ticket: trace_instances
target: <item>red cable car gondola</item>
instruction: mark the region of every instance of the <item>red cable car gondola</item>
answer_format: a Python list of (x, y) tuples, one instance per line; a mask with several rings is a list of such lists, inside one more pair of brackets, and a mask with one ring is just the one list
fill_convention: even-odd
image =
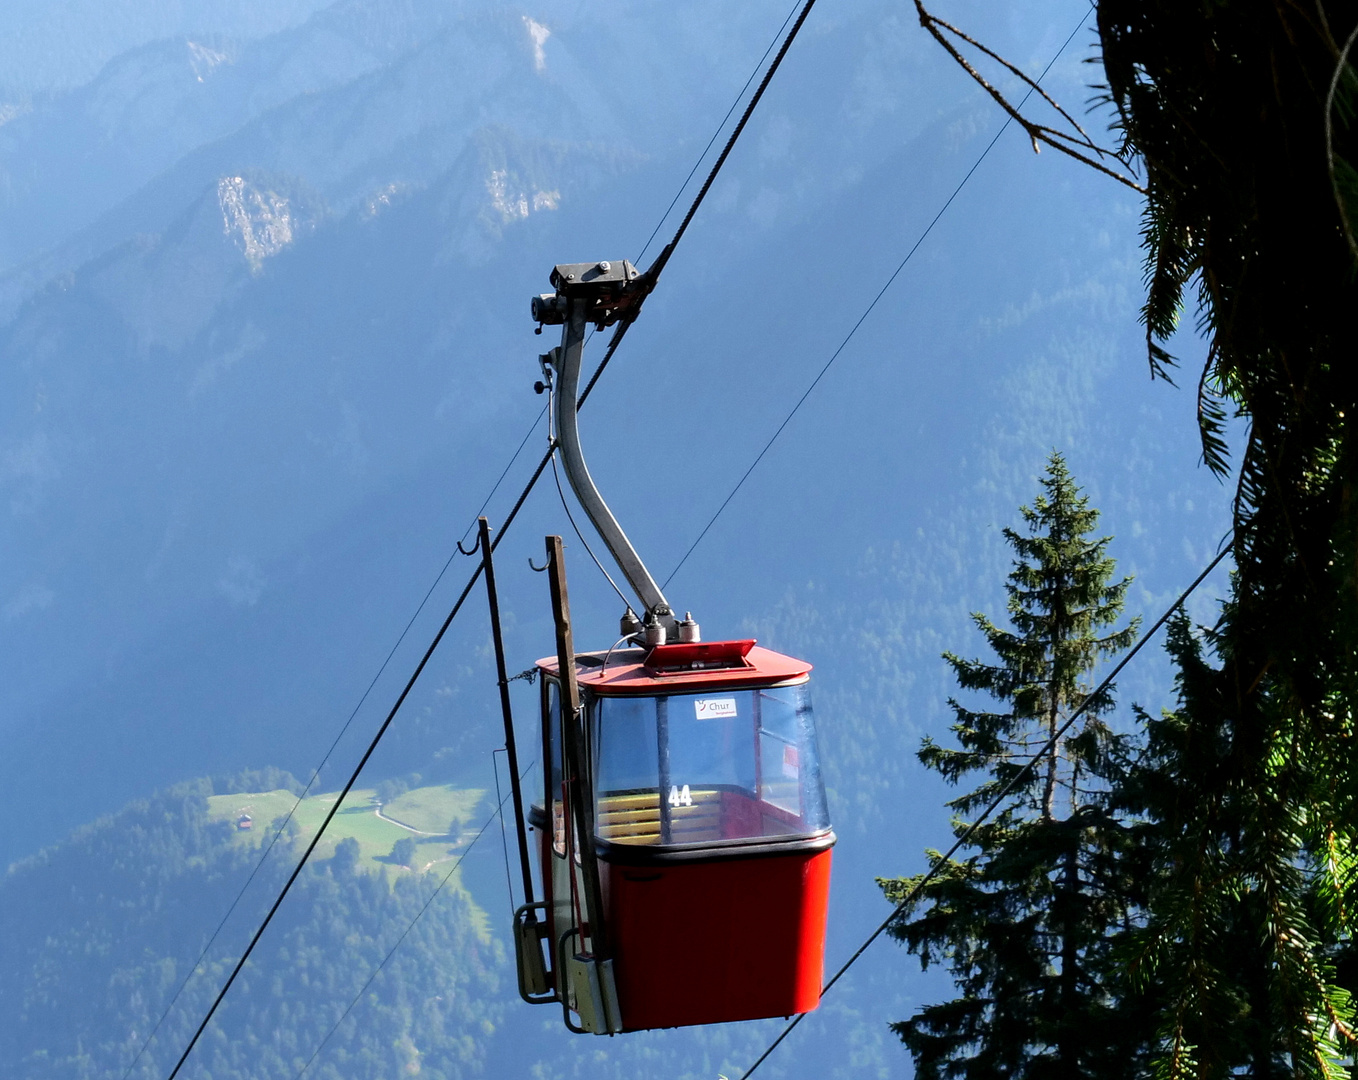
[(534, 318), (563, 325), (563, 344), (541, 359), (553, 399), (555, 437), (572, 488), (642, 603), (644, 621), (628, 610), (622, 621), (625, 645), (603, 652), (574, 652), (559, 537), (548, 538), (548, 559), (557, 632), (557, 655), (539, 661), (544, 789), (527, 816), (537, 838), (537, 858), (545, 900), (523, 904), (514, 917), (520, 993), (532, 1003), (559, 1002), (571, 1030), (606, 1033), (782, 1016), (810, 1011), (819, 1003), (832, 845), (808, 688), (811, 665), (743, 640), (703, 643), (693, 619), (678, 620), (593, 485), (580, 450), (575, 412), (585, 324), (614, 322), (647, 286), (628, 263), (559, 265), (551, 275), (558, 292), (534, 299)]

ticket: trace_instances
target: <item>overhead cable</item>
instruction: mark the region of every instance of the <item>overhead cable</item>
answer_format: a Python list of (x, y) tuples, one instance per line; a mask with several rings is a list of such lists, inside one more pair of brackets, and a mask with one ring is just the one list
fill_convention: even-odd
[[(270, 837), (247, 877), (209, 937), (192, 966), (173, 994), (156, 1022), (122, 1075), (121, 1080), (127, 1080), (212, 948), (230, 918), (262, 868), (302, 802), (312, 790), (322, 772), (388, 666), (457, 556), (457, 548), (449, 556), (428, 588), (319, 762), (314, 768), (306, 784)], [(545, 407), (535, 420), (482, 504), (482, 510), (493, 496), (542, 418)]]
[[(1008, 117), (962, 178), (903, 258), (769, 438), (661, 585), (664, 590), (695, 550), (817, 386), (931, 232), (1012, 122)], [(1087, 12), (1043, 70), (1035, 82), (1039, 84), (1089, 18)], [(1031, 87), (1018, 106), (1020, 110), (1034, 91)]]
[[(308, 781), (264, 847), (258, 859), (182, 981), (122, 1075), (121, 1080), (127, 1080), (203, 962), (294, 816), (300, 804), (307, 796), (388, 666), (458, 554), (456, 549), (449, 556), (428, 588), (318, 764), (314, 768)], [(482, 503), (477, 518), (481, 515), (523, 450), (546, 411), (546, 406), (540, 411)], [(461, 539), (477, 526), (475, 517)]]
[(745, 92), (758, 74), (769, 54), (778, 43), (784, 30), (796, 11), (801, 0), (790, 8), (787, 16), (749, 76), (725, 115), (694, 164), (652, 232), (635, 261), (639, 262), (652, 243), (713, 145), (743, 97)]
[[(890, 925), (910, 906), (925, 887), (962, 847), (966, 845), (979, 828), (1046, 755), (1052, 753), (1071, 726), (1084, 714), (1090, 702), (1097, 700), (1118, 675), (1232, 550), (1231, 546), (1223, 542), (1221, 550), (1119, 662), (1098, 686), (1029, 760), (1003, 785), (982, 812), (931, 865), (885, 919), (865, 940), (825, 984), (821, 992), (823, 997)], [(802, 1013), (792, 1019), (742, 1076), (740, 1080), (747, 1080), (808, 1014)]]
[[(816, 1), (806, 0), (780, 48), (751, 99), (675, 233), (648, 270), (636, 280), (643, 283), (647, 293), (653, 290), (658, 279), (722, 168)], [(620, 321), (602, 359), (578, 400), (583, 404), (608, 364), (628, 329), (641, 310), (640, 301)]]
[[(504, 805), (509, 799), (509, 795), (500, 797), (496, 808), (458, 856), (452, 866), (436, 886), (381, 960), (325, 1035), (296, 1075), (296, 1080), (305, 1074), (343, 1022), (349, 1015), (416, 925), (425, 914), (464, 860), (497, 817), (502, 818)], [(520, 780), (538, 763), (536, 758), (525, 770)], [(496, 780), (498, 793), (498, 770)]]
[[(479, 563), (344, 786), (210, 1006), (167, 1078), (173, 1080), (179, 1073), (301, 872), (339, 808), (386, 732), (482, 573), (483, 564)], [(814, 4), (816, 0), (806, 0), (773, 61), (676, 232), (645, 276), (647, 293), (653, 290), (660, 274), (692, 220)], [(618, 325), (604, 355), (577, 401), (577, 409), (583, 406), (640, 310), (640, 301)], [(556, 448), (549, 446), (492, 542), (492, 551), (498, 546), (549, 463)]]

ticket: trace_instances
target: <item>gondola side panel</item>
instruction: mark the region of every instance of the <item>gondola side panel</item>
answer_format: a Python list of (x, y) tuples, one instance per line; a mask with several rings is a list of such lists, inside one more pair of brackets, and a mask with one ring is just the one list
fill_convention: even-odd
[(600, 864), (605, 885), (605, 905), (612, 935), (624, 1030), (685, 1026), (791, 1015), (814, 1010), (819, 1003), (832, 852), (827, 849), (754, 857), (648, 865)]

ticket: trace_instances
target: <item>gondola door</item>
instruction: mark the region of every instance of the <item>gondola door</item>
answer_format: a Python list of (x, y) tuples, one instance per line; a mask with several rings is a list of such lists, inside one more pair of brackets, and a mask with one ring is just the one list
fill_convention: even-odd
[[(556, 986), (568, 1026), (583, 1032), (614, 1033), (622, 1030), (598, 867), (594, 847), (594, 811), (588, 740), (575, 665), (560, 537), (548, 537), (548, 565), (558, 648), (558, 679), (545, 679), (543, 699), (546, 822), (550, 835), (543, 835), (544, 881), (549, 887), (549, 921)], [(578, 1016), (578, 1025), (571, 1021), (571, 1012)]]

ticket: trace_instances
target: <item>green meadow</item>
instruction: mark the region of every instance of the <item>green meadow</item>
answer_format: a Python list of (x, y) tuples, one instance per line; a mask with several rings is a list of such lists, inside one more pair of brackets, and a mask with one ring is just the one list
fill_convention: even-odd
[(455, 789), (445, 785), (410, 790), (382, 806), (382, 814), (420, 831), (435, 834), (450, 834), (457, 836), (473, 824), (473, 817), (485, 794), (480, 789)]
[[(317, 847), (314, 858), (332, 858), (337, 845), (347, 837), (358, 841), (361, 860), (391, 881), (401, 874), (445, 871), (475, 833), (471, 821), (484, 797), (484, 791), (440, 785), (411, 790), (380, 807), (373, 789), (352, 789)], [(288, 830), (292, 845), (300, 850), (310, 840), (339, 796), (337, 792), (318, 794), (300, 801), (285, 789), (265, 792), (209, 796), (209, 817), (235, 824), (244, 813), (252, 818), (252, 828), (232, 831), (232, 843), (243, 846), (259, 846), (268, 842), (283, 817), (294, 812)], [(407, 867), (390, 858), (394, 844), (403, 838), (414, 840), (414, 854)]]

